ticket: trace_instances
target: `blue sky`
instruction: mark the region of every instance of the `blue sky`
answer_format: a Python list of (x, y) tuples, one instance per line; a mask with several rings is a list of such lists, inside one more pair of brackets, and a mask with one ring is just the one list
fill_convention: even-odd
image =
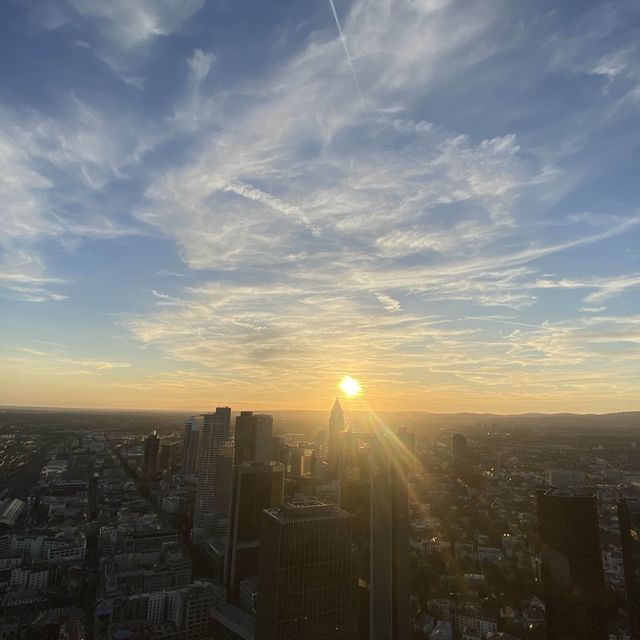
[(0, 12), (0, 404), (201, 409), (222, 402), (269, 408), (325, 407), (343, 373), (358, 378), (372, 407), (451, 411), (606, 411), (638, 408), (640, 369), (640, 122), (640, 8), (636, 2), (468, 2), (449, 0), (334, 0), (343, 42), (328, 1), (71, 0), (42, 3), (7, 1)]

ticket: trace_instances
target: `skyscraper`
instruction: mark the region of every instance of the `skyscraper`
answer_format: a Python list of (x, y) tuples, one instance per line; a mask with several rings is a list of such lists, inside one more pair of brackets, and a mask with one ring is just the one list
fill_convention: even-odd
[(281, 505), (284, 495), (284, 486), (285, 466), (279, 463), (247, 462), (234, 468), (234, 477), (230, 512), (229, 533), (227, 539), (227, 550), (225, 558), (225, 583), (230, 599), (234, 601), (238, 598), (240, 582), (250, 576), (258, 576), (259, 570), (260, 534), (263, 510)]
[(339, 474), (340, 442), (340, 438), (339, 434), (345, 429), (345, 421), (343, 411), (338, 397), (336, 399), (330, 414), (329, 425), (328, 450), (328, 459), (329, 473), (332, 478), (337, 478)]
[[(217, 407), (215, 413), (204, 414), (203, 426), (200, 440), (198, 462), (198, 485), (195, 504), (192, 534), (192, 543), (201, 544), (217, 533), (222, 533), (228, 510), (231, 479), (232, 456), (233, 452), (229, 445), (231, 409), (227, 407)], [(217, 527), (222, 522), (222, 527)]]
[(160, 441), (156, 431), (155, 431), (145, 439), (143, 459), (143, 478), (148, 481), (155, 479), (158, 469), (158, 461)]
[(621, 500), (618, 504), (618, 513), (627, 597), (631, 626), (632, 638), (640, 638), (640, 498), (628, 498)]
[(203, 421), (201, 416), (191, 416), (185, 424), (183, 439), (183, 447), (181, 469), (181, 473), (186, 476), (195, 476), (197, 472), (198, 447)]
[(354, 640), (356, 627), (355, 576), (352, 569), (351, 527), (353, 517), (338, 507), (313, 500), (302, 501), (263, 511), (260, 557), (260, 580), (257, 615), (256, 640)]
[(256, 432), (255, 461), (266, 462), (272, 460), (272, 446), (273, 424), (273, 416), (266, 414), (255, 414), (256, 420)]
[(357, 551), (359, 616), (359, 639), (399, 640), (410, 636), (410, 598), (408, 472), (413, 464), (412, 435), (402, 429), (398, 434), (375, 434), (348, 432), (341, 433), (340, 506), (354, 515), (354, 545)]
[(537, 496), (539, 527), (542, 547), (542, 573), (546, 610), (548, 640), (602, 640), (607, 637), (604, 606), (605, 586), (602, 562), (596, 497), (594, 495), (573, 493), (566, 490), (551, 489), (538, 491)]
[(410, 607), (409, 518), (407, 477), (408, 467), (401, 444), (393, 433), (377, 435), (372, 443), (371, 475), (370, 484), (370, 528), (370, 636), (371, 640), (401, 640), (410, 637)]
[(255, 460), (256, 450), (257, 417), (253, 415), (252, 411), (243, 411), (236, 418), (235, 431), (234, 465), (240, 465), (245, 462), (249, 462)]

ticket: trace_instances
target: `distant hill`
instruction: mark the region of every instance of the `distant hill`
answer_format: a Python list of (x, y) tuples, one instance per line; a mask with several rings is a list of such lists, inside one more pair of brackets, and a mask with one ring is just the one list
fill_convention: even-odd
[[(484, 429), (489, 428), (494, 431), (507, 431), (511, 429), (533, 429), (563, 431), (608, 429), (607, 431), (640, 431), (640, 411), (603, 414), (541, 414), (535, 413), (511, 415), (465, 413), (443, 414), (416, 411), (382, 412), (375, 414), (354, 411), (346, 413), (348, 423), (353, 430), (372, 430), (385, 427), (394, 430), (404, 426), (421, 437), (429, 437), (441, 431)], [(90, 428), (106, 428), (145, 432), (156, 428), (165, 433), (181, 429), (189, 413), (177, 411), (139, 411), (6, 407), (0, 409), (0, 426), (5, 428), (13, 424), (25, 424), (43, 427)], [(295, 411), (263, 410), (274, 416), (274, 425), (277, 432), (300, 433), (312, 438), (321, 430), (327, 430), (328, 411)]]

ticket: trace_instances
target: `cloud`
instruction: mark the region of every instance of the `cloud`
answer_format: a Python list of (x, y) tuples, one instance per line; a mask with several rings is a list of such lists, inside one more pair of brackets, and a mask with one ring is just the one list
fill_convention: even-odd
[[(94, 101), (90, 83), (58, 98), (55, 109), (4, 110), (0, 151), (0, 205), (7, 213), (6, 232), (0, 240), (0, 287), (3, 295), (33, 302), (63, 301), (71, 289), (51, 268), (55, 263), (78, 270), (77, 292), (82, 289), (82, 242), (99, 241), (113, 261), (124, 237), (131, 243), (132, 276), (113, 300), (119, 323), (150, 354), (185, 373), (158, 376), (163, 389), (239, 389), (259, 388), (264, 395), (329, 388), (339, 369), (366, 379), (370, 389), (394, 388), (400, 398), (424, 398), (426, 393), (530, 394), (548, 398), (561, 387), (571, 393), (588, 388), (613, 398), (630, 392), (637, 327), (630, 315), (616, 321), (601, 302), (616, 299), (608, 308), (632, 309), (639, 279), (632, 252), (621, 255), (640, 227), (637, 209), (624, 203), (624, 184), (604, 208), (581, 181), (610, 161), (616, 143), (591, 139), (616, 121), (611, 106), (634, 93), (637, 49), (612, 3), (564, 23), (558, 15), (518, 14), (509, 6), (448, 0), (357, 0), (340, 8), (344, 40), (336, 33), (329, 4), (289, 38), (288, 26), (265, 24), (254, 46), (227, 57), (225, 38), (213, 40), (190, 22), (204, 2), (70, 0), (49, 25), (73, 24), (76, 56), (97, 55), (131, 88), (116, 82), (109, 100)], [(119, 364), (80, 358), (59, 361), (59, 367), (81, 371), (107, 371)], [(607, 374), (619, 350), (624, 354), (616, 389)], [(149, 390), (155, 382), (131, 376), (130, 384)], [(184, 263), (157, 269), (160, 257), (172, 259)], [(567, 91), (554, 91), (560, 77)]]
[[(613, 277), (597, 277), (581, 280), (565, 278), (555, 280), (544, 278), (537, 281), (534, 286), (538, 288), (579, 289), (596, 289), (584, 298), (583, 302), (590, 304), (601, 302), (605, 300), (619, 295), (629, 290), (640, 286), (640, 274), (635, 273)], [(585, 309), (593, 310), (593, 307), (585, 307)]]
[[(218, 385), (229, 379), (279, 388), (309, 389), (326, 383), (342, 366), (379, 385), (385, 379), (401, 380), (416, 393), (426, 385), (509, 388), (523, 381), (538, 389), (551, 389), (547, 368), (560, 371), (565, 385), (585, 361), (604, 371), (605, 358), (594, 351), (595, 338), (582, 327), (577, 341), (563, 323), (529, 323), (525, 315), (498, 322), (519, 327), (506, 338), (488, 323), (472, 319), (470, 312), (493, 307), (521, 312), (534, 308), (549, 289), (594, 288), (584, 303), (623, 293), (635, 285), (622, 279), (596, 277), (554, 278), (538, 274), (546, 258), (617, 238), (638, 228), (640, 218), (596, 212), (559, 221), (542, 216), (556, 201), (547, 194), (566, 192), (566, 173), (549, 158), (531, 152), (512, 131), (491, 137), (475, 137), (432, 122), (405, 116), (442, 82), (441, 68), (455, 75), (472, 73), (479, 61), (497, 51), (479, 48), (479, 42), (500, 27), (497, 15), (485, 7), (471, 20), (462, 2), (372, 4), (354, 3), (344, 23), (344, 33), (370, 114), (368, 122), (364, 119), (339, 37), (318, 34), (267, 78), (242, 86), (242, 109), (210, 108), (218, 96), (198, 84), (198, 102), (185, 95), (184, 111), (206, 141), (182, 164), (154, 177), (135, 216), (177, 242), (183, 262), (199, 274), (197, 286), (184, 285), (177, 296), (156, 292), (158, 303), (147, 314), (129, 315), (122, 321), (136, 339), (178, 361), (209, 370), (224, 360), (224, 371), (206, 374)], [(206, 76), (210, 66), (196, 52), (200, 74), (192, 69), (195, 79)], [(466, 319), (451, 317), (451, 308), (466, 310)], [(550, 235), (550, 225), (562, 228)]]
[(178, 2), (171, 0), (139, 0), (133, 3), (126, 0), (112, 0), (108, 3), (97, 0), (69, 0), (69, 4), (82, 16), (93, 21), (101, 34), (113, 44), (126, 49), (136, 47), (156, 37), (170, 35), (177, 30), (203, 6), (205, 0), (182, 0)]
[(0, 209), (2, 213), (3, 232), (0, 236), (0, 286), (9, 297), (32, 302), (59, 301), (67, 299), (67, 295), (34, 284), (64, 284), (63, 280), (47, 273), (46, 259), (40, 249), (40, 243), (55, 240), (63, 247), (74, 247), (85, 239), (113, 239), (142, 233), (140, 225), (113, 214), (106, 198), (96, 195), (105, 193), (110, 185), (126, 179), (126, 171), (139, 163), (142, 153), (138, 147), (140, 140), (132, 140), (122, 128), (122, 122), (109, 121), (102, 113), (72, 94), (66, 102), (68, 117), (51, 118), (29, 109), (22, 113), (0, 108), (4, 127), (0, 139)]
[(402, 308), (400, 302), (390, 296), (383, 294), (376, 294), (376, 297), (386, 310), (393, 312), (400, 311)]
[[(27, 347), (0, 346), (0, 361), (6, 366), (28, 367), (34, 374), (47, 373), (57, 375), (94, 375), (120, 369), (127, 369), (131, 367), (131, 363), (90, 358), (79, 358), (67, 355), (64, 349), (54, 343), (43, 343), (56, 348), (51, 351), (44, 351)], [(13, 355), (16, 351), (19, 355)]]

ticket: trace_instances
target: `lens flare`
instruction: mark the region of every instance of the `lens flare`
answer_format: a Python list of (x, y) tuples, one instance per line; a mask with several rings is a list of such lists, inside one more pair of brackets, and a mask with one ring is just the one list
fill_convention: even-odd
[(351, 376), (345, 375), (340, 382), (339, 387), (346, 396), (352, 397), (358, 395), (361, 391), (361, 386), (359, 382)]

